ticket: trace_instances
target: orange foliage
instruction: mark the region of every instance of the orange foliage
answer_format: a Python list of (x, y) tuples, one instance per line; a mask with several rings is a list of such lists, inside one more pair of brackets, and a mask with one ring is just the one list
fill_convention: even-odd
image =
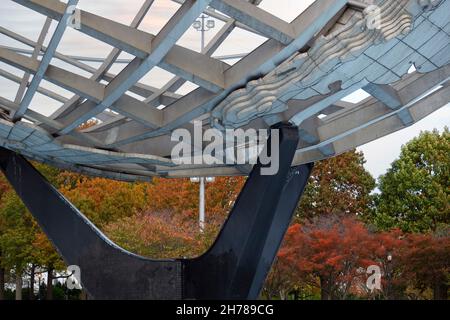
[(136, 215), (132, 217), (127, 217), (107, 225), (104, 229), (106, 233), (112, 240), (125, 249), (137, 254), (153, 258), (169, 258), (192, 257), (198, 256), (202, 253), (209, 247), (211, 240), (207, 238), (211, 235), (208, 228), (204, 233), (200, 233), (197, 224), (180, 221), (180, 217), (169, 212), (162, 213), (144, 213)]
[[(176, 214), (180, 214), (186, 219), (192, 220), (198, 216), (199, 192), (199, 183), (193, 183), (188, 179), (171, 179), (155, 178), (153, 182), (148, 189), (148, 205), (147, 209), (152, 212), (159, 212), (170, 211)], [(245, 181), (244, 177), (217, 177), (213, 183), (206, 183), (205, 197), (207, 221), (221, 222), (228, 214)]]
[(60, 191), (84, 214), (93, 221), (96, 225), (100, 226), (123, 217), (131, 216), (144, 210), (146, 206), (146, 196), (147, 184), (141, 183), (129, 183), (101, 178), (89, 178), (72, 173), (64, 172), (58, 178), (60, 185)]
[(243, 177), (218, 177), (214, 182), (206, 184), (206, 227), (203, 233), (199, 232), (198, 220), (199, 184), (192, 182), (188, 179), (168, 179), (156, 178), (152, 183), (147, 185), (146, 194), (146, 212), (107, 224), (103, 230), (119, 245), (126, 249), (138, 254), (155, 258), (172, 258), (185, 256), (192, 257), (200, 255), (210, 247), (229, 212), (245, 181)]
[(10, 189), (10, 187), (6, 179), (2, 173), (0, 173), (0, 200), (4, 193)]
[(99, 121), (94, 119), (89, 119), (91, 120), (86, 121), (76, 128), (77, 131), (81, 131), (89, 128), (99, 123)]

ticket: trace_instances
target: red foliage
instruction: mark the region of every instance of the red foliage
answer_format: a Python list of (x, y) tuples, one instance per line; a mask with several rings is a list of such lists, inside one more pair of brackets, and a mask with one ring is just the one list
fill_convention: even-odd
[(370, 257), (369, 251), (370, 247), (366, 244), (371, 241), (371, 236), (363, 224), (355, 219), (347, 217), (342, 218), (331, 216), (315, 219), (302, 225), (296, 224), (290, 227), (286, 235), (284, 244), (278, 255), (281, 264), (285, 266), (285, 272), (291, 272), (301, 281), (320, 286), (322, 298), (326, 299), (342, 297), (344, 298), (349, 294), (352, 287), (362, 275), (358, 268), (376, 263)]
[(417, 288), (422, 291), (428, 288), (433, 288), (435, 299), (446, 299), (450, 267), (450, 238), (419, 234), (404, 234), (397, 229), (386, 232), (370, 232), (364, 224), (354, 218), (324, 215), (302, 224), (295, 224), (290, 227), (278, 255), (277, 272), (290, 275), (290, 279), (286, 283), (292, 287), (292, 284), (306, 284), (320, 289), (322, 299), (344, 299), (350, 294), (369, 297), (370, 293), (366, 285), (367, 276), (366, 271), (368, 266), (375, 265), (380, 266), (381, 276), (381, 291), (376, 291), (371, 294), (382, 295), (385, 299), (412, 298), (408, 296), (407, 288)]
[(430, 286), (433, 289), (434, 299), (441, 299), (446, 300), (448, 297), (448, 284), (450, 280), (450, 237), (446, 236), (439, 237), (429, 234), (408, 234), (405, 240), (404, 251), (402, 258), (403, 272), (403, 276), (407, 279), (415, 283), (416, 287), (423, 290)]

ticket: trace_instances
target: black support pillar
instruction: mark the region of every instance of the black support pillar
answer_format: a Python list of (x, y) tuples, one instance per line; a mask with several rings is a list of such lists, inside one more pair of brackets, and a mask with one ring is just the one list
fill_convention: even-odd
[(25, 158), (9, 150), (0, 147), (0, 167), (18, 194), (55, 246), (68, 265), (79, 265), (81, 272), (81, 279), (83, 286), (92, 298), (103, 299), (256, 299), (280, 245), (311, 171), (312, 164), (290, 167), (298, 142), (298, 128), (283, 124), (277, 127), (280, 131), (279, 162), (279, 171), (274, 175), (260, 175), (261, 163), (255, 165), (216, 241), (206, 253), (194, 259), (154, 260), (135, 255), (122, 249), (110, 241), (93, 224), (53, 187), (44, 178)]

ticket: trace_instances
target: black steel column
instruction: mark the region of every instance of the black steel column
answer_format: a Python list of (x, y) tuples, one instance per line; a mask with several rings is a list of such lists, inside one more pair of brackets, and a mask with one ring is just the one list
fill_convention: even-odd
[(175, 260), (161, 261), (147, 259), (128, 252), (115, 245), (57, 190), (23, 157), (9, 150), (0, 148), (0, 167), (15, 190), (68, 265), (78, 265), (81, 270), (81, 279), (83, 287), (88, 293), (90, 297), (97, 299), (177, 299), (181, 298), (181, 263)]
[(260, 174), (261, 164), (255, 165), (215, 243), (205, 254), (195, 259), (153, 260), (141, 257), (123, 250), (108, 239), (80, 212), (52, 186), (44, 178), (26, 159), (7, 149), (0, 148), (0, 167), (18, 194), (66, 262), (80, 267), (82, 284), (92, 298), (101, 299), (253, 299), (257, 298), (309, 176), (312, 168), (312, 164), (290, 167), (298, 142), (298, 129), (289, 125), (280, 125), (279, 170), (275, 175), (265, 176)]
[(298, 129), (289, 125), (280, 125), (279, 170), (275, 175), (260, 175), (261, 163), (255, 165), (216, 241), (206, 253), (198, 258), (183, 261), (185, 281), (184, 282), (184, 298), (215, 299), (256, 299), (259, 293), (293, 215), (299, 199), (303, 191), (313, 165), (309, 164), (291, 168), (292, 160), (298, 145)]

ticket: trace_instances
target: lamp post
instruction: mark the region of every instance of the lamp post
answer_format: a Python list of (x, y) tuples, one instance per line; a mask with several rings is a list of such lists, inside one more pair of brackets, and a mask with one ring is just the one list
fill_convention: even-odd
[[(200, 183), (199, 190), (199, 222), (200, 232), (203, 232), (205, 224), (205, 182), (214, 182), (214, 177), (191, 177), (191, 182)], [(215, 27), (215, 21), (208, 16), (202, 13), (200, 17), (192, 24), (193, 28), (201, 32), (201, 52), (203, 52), (205, 47), (205, 32), (209, 31)]]
[(214, 28), (215, 26), (215, 21), (209, 17), (209, 16), (202, 13), (202, 14), (192, 25), (196, 30), (201, 32), (201, 52), (203, 52), (205, 47), (205, 32), (210, 30)]
[(391, 291), (392, 287), (393, 267), (392, 263), (393, 257), (391, 253), (388, 253), (387, 257), (386, 274), (386, 294), (389, 300), (391, 298), (392, 290)]
[(214, 182), (216, 178), (212, 177), (192, 177), (191, 176), (190, 181), (196, 183), (200, 183), (199, 190), (199, 224), (200, 232), (204, 232), (205, 220), (205, 182)]

